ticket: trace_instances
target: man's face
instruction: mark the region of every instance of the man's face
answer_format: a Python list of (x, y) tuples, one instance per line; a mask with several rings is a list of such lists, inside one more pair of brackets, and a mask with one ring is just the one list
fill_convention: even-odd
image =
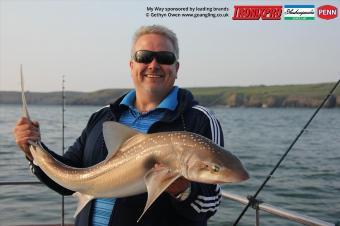
[[(137, 93), (147, 93), (164, 97), (172, 88), (177, 77), (177, 72), (179, 67), (179, 63), (177, 61), (171, 65), (159, 64), (155, 58), (149, 63), (139, 63), (133, 60), (130, 61), (130, 67), (132, 79), (134, 83)], [(140, 37), (135, 44), (134, 48), (134, 52), (137, 52), (138, 50), (161, 51), (169, 51), (174, 53), (174, 48), (170, 40), (162, 35), (152, 34), (147, 34)]]

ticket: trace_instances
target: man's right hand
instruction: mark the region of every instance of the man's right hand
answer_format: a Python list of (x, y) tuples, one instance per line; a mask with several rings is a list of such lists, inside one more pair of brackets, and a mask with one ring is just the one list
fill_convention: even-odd
[(36, 120), (32, 122), (27, 119), (28, 118), (22, 117), (17, 122), (13, 130), (13, 134), (16, 143), (25, 154), (30, 160), (34, 160), (29, 149), (29, 145), (28, 142), (29, 140), (34, 142), (39, 141), (40, 141), (41, 138), (39, 126), (39, 124)]

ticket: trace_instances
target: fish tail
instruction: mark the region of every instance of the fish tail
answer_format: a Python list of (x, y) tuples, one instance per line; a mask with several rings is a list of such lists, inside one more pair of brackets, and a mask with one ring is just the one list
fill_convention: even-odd
[(24, 84), (23, 72), (22, 67), (22, 63), (20, 66), (20, 72), (21, 86), (21, 90), (22, 104), (22, 108), (23, 116), (27, 118), (30, 122), (31, 121), (30, 118), (28, 111), (26, 99), (25, 95)]

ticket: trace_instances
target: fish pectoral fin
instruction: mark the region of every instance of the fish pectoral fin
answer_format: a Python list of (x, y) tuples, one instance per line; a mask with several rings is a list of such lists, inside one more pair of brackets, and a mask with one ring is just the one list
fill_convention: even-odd
[(124, 125), (117, 122), (111, 121), (107, 121), (103, 123), (103, 135), (104, 139), (108, 152), (106, 159), (108, 159), (114, 156), (121, 144), (133, 136), (139, 134), (139, 132)]
[(78, 199), (78, 205), (76, 211), (74, 215), (75, 218), (79, 213), (86, 205), (89, 202), (93, 199), (94, 199), (94, 197), (90, 195), (85, 194), (78, 192), (76, 192), (72, 195)]
[(143, 212), (137, 221), (138, 223), (142, 217), (155, 200), (161, 195), (161, 193), (165, 191), (175, 180), (181, 176), (180, 174), (171, 171), (169, 168), (165, 167), (156, 167), (158, 168), (153, 168), (147, 172), (145, 176), (144, 175), (144, 180), (147, 188), (148, 196), (146, 204)]

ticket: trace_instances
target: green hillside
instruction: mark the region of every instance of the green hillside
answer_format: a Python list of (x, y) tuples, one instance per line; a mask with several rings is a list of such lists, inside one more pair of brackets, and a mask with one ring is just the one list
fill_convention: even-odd
[[(321, 84), (295, 85), (258, 86), (238, 87), (221, 87), (199, 88), (190, 88), (190, 89), (196, 97), (207, 105), (227, 105), (233, 107), (238, 107), (242, 106), (247, 107), (314, 107), (320, 104), (323, 99), (334, 85), (333, 83), (319, 83)], [(340, 87), (337, 87), (327, 106), (332, 107), (340, 105)]]
[[(318, 106), (334, 85), (333, 83), (321, 83), (319, 84), (297, 85), (254, 86), (242, 87), (214, 87), (188, 88), (194, 95), (197, 100), (203, 105), (209, 106), (216, 105), (223, 105), (231, 107), (314, 107)], [(66, 103), (70, 105), (106, 105), (113, 102), (117, 98), (125, 93), (130, 89), (107, 89), (93, 92), (65, 92)], [(39, 93), (35, 92), (26, 93), (29, 104), (60, 104), (62, 100), (60, 92)], [(0, 104), (21, 104), (21, 97), (19, 92), (10, 92), (0, 91)], [(340, 107), (340, 87), (338, 87), (326, 105), (326, 107)]]

